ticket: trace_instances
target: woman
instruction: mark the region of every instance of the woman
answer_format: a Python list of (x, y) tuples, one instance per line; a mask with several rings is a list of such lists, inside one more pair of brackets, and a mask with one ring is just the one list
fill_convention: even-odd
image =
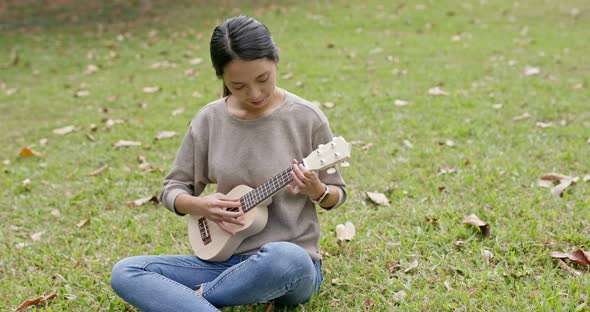
[[(170, 210), (180, 215), (195, 214), (205, 217), (231, 234), (230, 224), (243, 224), (240, 200), (224, 195), (234, 187), (243, 184), (256, 187), (292, 164), (291, 181), (286, 190), (277, 192), (268, 208), (268, 222), (262, 231), (244, 240), (228, 260), (220, 262), (204, 261), (193, 255), (163, 256), (140, 256), (123, 259), (113, 267), (111, 285), (119, 296), (139, 309), (146, 311), (215, 311), (224, 306), (249, 304), (274, 300), (281, 304), (294, 305), (304, 303), (319, 290), (322, 281), (321, 260), (318, 244), (320, 231), (315, 204), (327, 210), (341, 205), (346, 199), (345, 185), (339, 173), (329, 175), (323, 171), (317, 173), (309, 171), (296, 161), (304, 158), (321, 144), (329, 142), (333, 137), (327, 119), (314, 105), (276, 86), (278, 51), (266, 26), (251, 17), (240, 16), (229, 19), (214, 29), (210, 44), (211, 57), (217, 76), (223, 80), (224, 97), (203, 107), (193, 119), (159, 194), (160, 201)], [(200, 197), (207, 184), (217, 184), (217, 193)]]

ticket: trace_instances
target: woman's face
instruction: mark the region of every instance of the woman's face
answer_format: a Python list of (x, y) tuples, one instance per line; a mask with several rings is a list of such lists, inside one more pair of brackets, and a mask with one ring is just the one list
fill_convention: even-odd
[(224, 67), (223, 81), (237, 101), (238, 105), (243, 109), (251, 111), (260, 111), (272, 106), (272, 100), (274, 99), (276, 83), (276, 71), (277, 67), (275, 62), (266, 58), (246, 61), (238, 59), (233, 60)]

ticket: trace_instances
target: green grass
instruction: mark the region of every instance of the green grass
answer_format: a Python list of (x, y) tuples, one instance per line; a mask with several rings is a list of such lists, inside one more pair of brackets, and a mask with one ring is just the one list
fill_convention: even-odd
[[(23, 300), (56, 291), (60, 296), (42, 309), (49, 311), (124, 311), (130, 309), (109, 287), (110, 270), (116, 261), (129, 255), (190, 253), (186, 232), (186, 221), (152, 204), (131, 209), (124, 202), (155, 194), (173, 159), (189, 120), (200, 107), (219, 96), (221, 89), (208, 59), (208, 41), (212, 27), (229, 16), (244, 13), (257, 17), (270, 28), (281, 50), (280, 77), (292, 72), (292, 79), (279, 79), (279, 85), (307, 99), (337, 104), (326, 111), (335, 134), (364, 143), (355, 145), (351, 167), (343, 171), (350, 195), (346, 205), (332, 212), (320, 212), (323, 250), (331, 254), (324, 262), (325, 282), (319, 295), (295, 311), (431, 310), (470, 311), (590, 311), (590, 271), (574, 266), (584, 273), (574, 277), (549, 256), (550, 251), (590, 250), (590, 183), (579, 182), (558, 199), (535, 183), (540, 176), (551, 171), (581, 177), (590, 173), (590, 5), (587, 1), (428, 1), (382, 4), (378, 1), (347, 2), (338, 0), (304, 4), (293, 1), (278, 5), (269, 1), (206, 3), (157, 4), (149, 14), (141, 14), (135, 4), (114, 4), (95, 14), (78, 11), (40, 13), (22, 23), (23, 11), (3, 13), (0, 40), (0, 114), (0, 158), (11, 163), (0, 165), (0, 250), (0, 310), (13, 310)], [(461, 224), (462, 219), (473, 212), (491, 225), (492, 238), (483, 238), (477, 229)], [(354, 240), (338, 245), (335, 235), (336, 224), (352, 221), (358, 230)], [(390, 207), (374, 206), (364, 198), (367, 191), (386, 193), (391, 203)], [(141, 147), (114, 149), (112, 144), (122, 139), (143, 142)], [(182, 134), (169, 140), (154, 141), (157, 131), (173, 130)], [(138, 168), (140, 154), (159, 171), (148, 173)], [(53, 133), (53, 129), (74, 125), (80, 130), (62, 137)], [(24, 159), (17, 154), (26, 145), (43, 156)], [(449, 93), (448, 97), (428, 95), (428, 89), (437, 85)], [(231, 311), (264, 311), (265, 305), (227, 309)], [(175, 63), (177, 67), (152, 69), (151, 64), (164, 61)], [(540, 75), (524, 76), (525, 66), (540, 67)], [(103, 118), (125, 120), (107, 130)], [(162, 91), (149, 95), (141, 90), (148, 86), (160, 86)], [(107, 163), (111, 168), (98, 176), (88, 175)], [(91, 76), (84, 73), (90, 63), (100, 68)], [(532, 118), (515, 122), (513, 117), (528, 112)], [(495, 256), (488, 263), (481, 254), (484, 248)], [(404, 274), (403, 269), (416, 259), (418, 267)], [(534, 125), (540, 121), (556, 124), (542, 130)], [(19, 59), (17, 65), (9, 65), (13, 48)], [(74, 97), (77, 90), (89, 90), (89, 97)], [(443, 166), (456, 169), (455, 173), (438, 174)], [(406, 107), (394, 106), (395, 99), (410, 101)], [(43, 231), (40, 241), (33, 241), (29, 235)], [(183, 106), (186, 112), (173, 117), (172, 111)], [(77, 224), (88, 217), (91, 223), (78, 228)], [(424, 217), (438, 218), (438, 223), (427, 223)], [(202, 58), (202, 64), (192, 65), (190, 60)], [(191, 77), (184, 73), (188, 68), (197, 73)], [(452, 139), (453, 147), (439, 143)], [(28, 187), (21, 186), (27, 177), (31, 181)], [(395, 299), (400, 290), (407, 296)], [(403, 270), (390, 269), (399, 263)], [(464, 240), (462, 248), (453, 242)], [(361, 145), (373, 143), (366, 151)]]

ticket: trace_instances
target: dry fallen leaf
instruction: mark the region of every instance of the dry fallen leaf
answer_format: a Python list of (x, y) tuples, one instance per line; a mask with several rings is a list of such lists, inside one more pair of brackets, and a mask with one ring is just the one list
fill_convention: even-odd
[(356, 232), (354, 224), (349, 221), (348, 221), (344, 224), (338, 224), (336, 227), (336, 234), (339, 241), (345, 241), (343, 240), (350, 241), (355, 236)]
[(451, 288), (449, 281), (448, 283), (448, 280), (445, 280), (443, 284), (444, 284), (445, 287), (449, 292), (453, 290), (452, 286)]
[(437, 218), (426, 216), (424, 218), (426, 223), (438, 223), (439, 219)]
[(28, 299), (24, 301), (16, 308), (15, 312), (19, 312), (24, 311), (30, 307), (41, 303), (45, 303), (50, 300), (54, 299), (58, 296), (57, 293), (51, 293), (51, 294), (43, 296), (33, 299)]
[(160, 91), (160, 87), (159, 86), (155, 86), (153, 87), (144, 87), (143, 90), (144, 93), (155, 93), (159, 91)]
[(410, 103), (409, 102), (404, 100), (403, 100), (398, 99), (394, 100), (394, 105), (399, 107), (406, 106)]
[(541, 68), (537, 67), (526, 66), (524, 70), (523, 71), (524, 75), (527, 76), (537, 75), (540, 74), (540, 69)]
[(414, 269), (418, 267), (418, 260), (416, 259), (415, 258), (403, 272), (406, 273), (407, 273)]
[(169, 138), (173, 137), (177, 135), (177, 132), (173, 131), (161, 131), (157, 133), (155, 139), (158, 140)]
[(553, 122), (539, 122), (541, 121), (535, 123), (536, 127), (543, 129), (547, 128), (552, 127), (554, 126)]
[(389, 201), (387, 197), (383, 193), (371, 192), (366, 192), (366, 194), (370, 200), (374, 203), (378, 205), (389, 206)]
[(185, 110), (185, 108), (184, 107), (180, 107), (176, 109), (172, 112), (173, 117), (174, 116), (176, 116), (182, 114)]
[(68, 126), (56, 129), (53, 130), (53, 133), (60, 135), (64, 135), (68, 134), (77, 130), (75, 126), (71, 125), (69, 126)]
[(431, 95), (442, 96), (446, 96), (450, 94), (439, 87), (438, 86), (436, 87), (430, 88), (428, 91), (429, 94)]
[(583, 178), (583, 182), (589, 182), (590, 180), (590, 175), (585, 175)]
[(577, 276), (581, 275), (581, 272), (574, 269), (569, 266), (561, 259), (559, 259), (558, 262), (561, 267), (565, 270), (572, 274)]
[(35, 233), (30, 236), (33, 241), (38, 241), (42, 238), (41, 237), (45, 232), (46, 231), (43, 231)]
[(75, 227), (80, 228), (89, 223), (90, 223), (90, 218), (87, 218), (80, 221), (80, 222), (75, 225), (77, 226)]
[(437, 175), (442, 175), (446, 174), (455, 173), (456, 171), (456, 169), (455, 168), (451, 168), (446, 166), (442, 166)]
[(19, 157), (33, 157), (31, 156), (37, 157), (41, 156), (41, 154), (28, 148), (29, 147), (24, 147), (20, 150), (19, 155)]
[(551, 194), (558, 197), (562, 197), (565, 190), (566, 189), (574, 183), (574, 181), (572, 180), (565, 180), (559, 184), (551, 189)]
[(483, 221), (478, 217), (474, 214), (472, 214), (468, 216), (461, 222), (464, 224), (478, 226), (482, 232), (483, 236), (487, 238), (491, 237), (491, 230), (490, 225)]
[(483, 257), (486, 261), (489, 264), (491, 260), (494, 256), (492, 252), (486, 249), (482, 249), (481, 252)]
[(547, 188), (551, 188), (551, 193), (556, 196), (559, 197), (563, 196), (563, 192), (570, 186), (575, 183), (579, 182), (579, 177), (573, 177), (557, 173), (549, 173), (543, 175), (537, 182), (538, 186)]
[(21, 186), (26, 189), (29, 189), (31, 182), (30, 178), (27, 178), (21, 182)]
[(128, 201), (126, 202), (127, 206), (132, 207), (139, 207), (144, 205), (148, 203), (149, 202), (153, 202), (157, 204), (159, 202), (156, 196), (149, 196), (151, 197), (147, 197), (138, 199), (132, 201)]
[(99, 69), (99, 67), (97, 65), (93, 64), (89, 64), (86, 69), (85, 73), (86, 75), (90, 75), (98, 71)]
[(134, 141), (119, 140), (119, 141), (112, 145), (116, 148), (127, 147), (136, 146), (140, 146), (141, 144), (140, 142)]
[(203, 62), (203, 58), (195, 58), (191, 60), (190, 63), (190, 64), (195, 65), (197, 65)]
[(332, 102), (326, 102), (321, 105), (324, 107), (330, 109), (335, 107), (335, 104)]
[(85, 97), (90, 95), (90, 92), (87, 90), (79, 90), (75, 92), (74, 96), (77, 97)]
[(407, 295), (405, 291), (403, 290), (401, 290), (401, 291), (393, 293), (393, 298), (394, 302), (399, 302), (406, 298)]
[(553, 252), (549, 255), (554, 258), (564, 259), (566, 258), (581, 266), (586, 267), (590, 266), (590, 254), (581, 249), (579, 249), (569, 253)]
[(527, 112), (526, 112), (521, 115), (520, 115), (513, 117), (513, 120), (517, 121), (522, 120), (530, 119), (531, 117), (531, 115)]
[(89, 175), (94, 176), (100, 175), (102, 173), (107, 170), (110, 166), (109, 164), (105, 164), (96, 170), (89, 174)]

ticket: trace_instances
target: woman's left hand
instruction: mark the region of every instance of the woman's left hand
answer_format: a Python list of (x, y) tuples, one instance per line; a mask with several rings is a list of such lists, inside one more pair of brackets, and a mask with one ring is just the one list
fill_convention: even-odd
[(320, 197), (324, 192), (326, 187), (320, 180), (317, 174), (314, 172), (307, 170), (303, 164), (298, 164), (298, 160), (293, 160), (293, 169), (291, 173), (291, 176), (293, 180), (288, 186), (289, 193), (298, 194), (304, 194), (308, 196), (314, 200)]

